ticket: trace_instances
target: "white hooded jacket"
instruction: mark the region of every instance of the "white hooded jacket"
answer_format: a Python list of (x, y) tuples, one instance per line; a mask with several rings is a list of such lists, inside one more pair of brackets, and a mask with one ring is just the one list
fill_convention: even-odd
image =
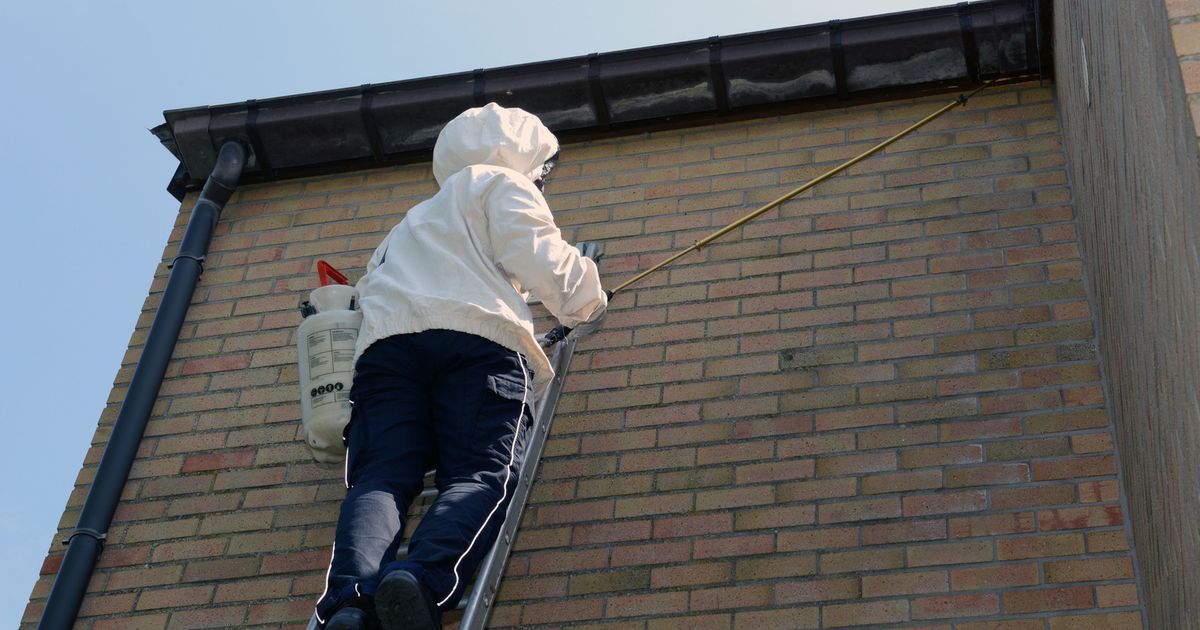
[(447, 124), (440, 133), (433, 152), (433, 173), (441, 189), (436, 195), (412, 208), (374, 252), (357, 286), (363, 317), (354, 362), (374, 342), (388, 336), (441, 328), (479, 335), (524, 355), (535, 372), (534, 389), (540, 396), (554, 375), (550, 363), (535, 338), (531, 312), (525, 301), (529, 292), (536, 296), (563, 325), (571, 327), (599, 318), (608, 304), (594, 263), (564, 241), (542, 194), (533, 183), (544, 163), (558, 151), (558, 141), (537, 117), (517, 108), (506, 109), (494, 104), (466, 111)]

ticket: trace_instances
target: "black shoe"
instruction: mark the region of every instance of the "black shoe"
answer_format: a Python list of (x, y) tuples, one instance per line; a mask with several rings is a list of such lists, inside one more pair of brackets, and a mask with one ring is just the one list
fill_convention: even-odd
[(380, 583), (375, 594), (375, 605), (378, 616), (384, 630), (441, 630), (440, 612), (435, 605), (431, 594), (412, 573), (402, 570), (397, 570), (388, 574)]
[(325, 626), (325, 630), (368, 630), (368, 615), (366, 611), (356, 607), (344, 607), (332, 616)]

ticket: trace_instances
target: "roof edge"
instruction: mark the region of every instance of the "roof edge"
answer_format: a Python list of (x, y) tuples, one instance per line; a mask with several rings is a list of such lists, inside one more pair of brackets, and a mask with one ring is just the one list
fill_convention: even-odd
[(782, 113), (810, 111), (972, 88), (985, 81), (1010, 82), (1046, 77), (1052, 65), (1045, 20), (1051, 0), (986, 0), (977, 2), (582, 56), (490, 69), (220, 105), (169, 110), (152, 133), (181, 161), (169, 188), (177, 197), (202, 185), (224, 141), (237, 139), (252, 149), (242, 183), (257, 183), (427, 160), (440, 127), (463, 110), (492, 101), (536, 113), (560, 138), (571, 141)]

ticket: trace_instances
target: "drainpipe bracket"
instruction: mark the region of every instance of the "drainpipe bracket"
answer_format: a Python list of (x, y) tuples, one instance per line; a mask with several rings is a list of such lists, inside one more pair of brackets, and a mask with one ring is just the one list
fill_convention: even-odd
[(89, 536), (96, 539), (102, 547), (107, 537), (107, 533), (98, 531), (90, 528), (76, 528), (71, 534), (71, 535), (62, 541), (62, 545), (69, 545), (74, 537), (82, 535)]
[(188, 259), (196, 261), (199, 266), (200, 274), (203, 274), (206, 257), (204, 256), (196, 256), (188, 254), (178, 254), (166, 267), (171, 270), (180, 259)]

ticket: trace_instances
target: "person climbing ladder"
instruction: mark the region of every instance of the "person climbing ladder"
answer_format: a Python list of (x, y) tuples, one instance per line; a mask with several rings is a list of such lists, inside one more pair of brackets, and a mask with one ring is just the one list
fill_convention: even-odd
[[(533, 404), (554, 375), (536, 337), (525, 295), (534, 294), (564, 326), (586, 332), (600, 325), (608, 303), (595, 264), (563, 240), (541, 191), (558, 153), (558, 141), (535, 115), (494, 104), (466, 111), (448, 123), (440, 133), (433, 152), (433, 171), (440, 192), (410, 210), (376, 249), (356, 287), (364, 317), (356, 348), (351, 420), (347, 426), (346, 495), (341, 507), (325, 590), (316, 607), (316, 619), (328, 630), (370, 628), (377, 622), (386, 630), (440, 628), (440, 612), (453, 608), (497, 535), (516, 481)], [(410, 503), (421, 490), (423, 473), (433, 467), (439, 494), (410, 539), (408, 557), (395, 561)]]

